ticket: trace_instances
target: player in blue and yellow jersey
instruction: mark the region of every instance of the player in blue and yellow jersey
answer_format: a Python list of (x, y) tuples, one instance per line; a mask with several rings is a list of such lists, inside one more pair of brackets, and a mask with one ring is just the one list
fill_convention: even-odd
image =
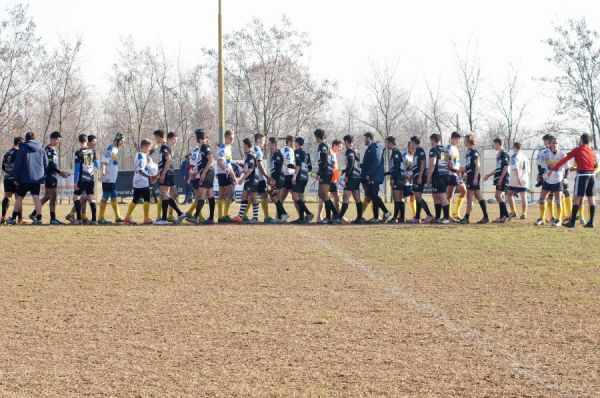
[(98, 219), (99, 224), (111, 224), (108, 220), (105, 219), (105, 212), (109, 197), (110, 198), (115, 217), (115, 222), (119, 223), (123, 221), (119, 211), (119, 208), (117, 200), (116, 183), (119, 169), (119, 149), (124, 145), (124, 137), (122, 133), (117, 133), (115, 136), (112, 144), (108, 146), (101, 161), (102, 187), (103, 192), (100, 204), (99, 221)]
[(450, 143), (446, 148), (449, 155), (449, 176), (447, 192), (448, 200), (450, 205), (452, 204), (452, 200), (457, 189), (459, 194), (456, 200), (456, 202), (451, 212), (451, 220), (455, 222), (460, 221), (461, 217), (460, 218), (462, 204), (467, 193), (467, 189), (460, 173), (461, 167), (461, 161), (458, 146), (462, 137), (461, 134), (455, 131), (451, 133)]
[(218, 221), (222, 223), (231, 221), (229, 214), (229, 209), (234, 197), (234, 187), (237, 183), (237, 181), (232, 164), (232, 145), (234, 138), (234, 132), (231, 130), (227, 130), (224, 134), (224, 143), (219, 146), (216, 157), (217, 163), (216, 171), (219, 187), (219, 194), (217, 203)]

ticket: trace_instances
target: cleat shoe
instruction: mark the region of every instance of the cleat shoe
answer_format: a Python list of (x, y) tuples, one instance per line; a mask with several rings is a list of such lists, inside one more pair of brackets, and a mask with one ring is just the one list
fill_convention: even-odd
[(503, 224), (507, 222), (507, 217), (500, 217), (498, 218), (492, 222), (495, 224)]
[(464, 218), (459, 221), (460, 226), (461, 225), (466, 225), (470, 224), (470, 220), (466, 218)]
[(351, 222), (351, 224), (360, 225), (361, 225), (365, 224), (365, 222), (364, 218), (359, 218), (361, 219), (356, 219)]
[(186, 217), (186, 215), (185, 213), (181, 213), (177, 218), (174, 223), (177, 225), (180, 225)]
[(442, 225), (446, 225), (450, 224), (450, 221), (448, 219), (444, 218), (438, 220), (437, 221), (436, 219), (435, 224)]
[(563, 227), (568, 228), (575, 228), (576, 224), (573, 222), (569, 222), (563, 225), (565, 226)]
[(206, 220), (205, 220), (203, 224), (206, 225), (214, 225), (215, 223), (214, 219), (208, 219)]
[(289, 215), (287, 214), (283, 214), (281, 217), (279, 222), (282, 223), (286, 223), (288, 218), (289, 218)]
[(580, 224), (582, 225), (586, 225), (587, 223), (585, 219), (586, 218), (581, 217), (580, 219), (579, 217)]
[(198, 220), (194, 217), (186, 213), (185, 217), (185, 221), (192, 224), (197, 224), (198, 222)]
[(406, 223), (411, 224), (421, 224), (421, 219), (417, 218), (414, 218), (410, 220)]
[(36, 217), (35, 212), (33, 212), (29, 214), (28, 217), (31, 221), (35, 223), (36, 219)]
[(33, 225), (42, 225), (43, 223), (41, 219), (39, 219), (35, 218), (32, 222)]
[(223, 216), (223, 221), (224, 223), (228, 223), (233, 222), (232, 218), (228, 215), (224, 217)]
[(242, 224), (240, 223), (243, 223), (243, 219), (241, 217), (237, 217), (237, 216), (233, 218), (232, 217), (231, 222)]
[(368, 224), (378, 224), (381, 222), (377, 219), (373, 218), (368, 220), (365, 222)]
[(154, 221), (151, 219), (146, 219), (143, 221), (143, 225), (150, 225), (154, 224)]
[(341, 225), (343, 224), (343, 219), (338, 216), (337, 216), (333, 218), (331, 222), (332, 224)]
[(263, 222), (265, 223), (263, 224), (273, 224), (277, 221), (274, 218), (270, 217), (266, 217)]
[(399, 222), (397, 218), (393, 218), (389, 219), (386, 223), (387, 224), (398, 224)]
[(520, 216), (520, 220), (526, 220), (527, 219), (527, 215), (524, 214)]
[(76, 220), (74, 216), (70, 214), (68, 214), (65, 218), (68, 222), (72, 223)]
[(595, 224), (591, 221), (587, 223), (584, 227), (584, 228), (588, 228), (592, 229), (595, 228)]
[(51, 220), (50, 221), (50, 225), (63, 225), (65, 224), (57, 219), (53, 219)]
[(245, 215), (242, 219), (244, 223), (245, 223), (251, 220), (250, 219), (250, 218), (246, 216)]
[(386, 222), (392, 215), (392, 213), (388, 211), (389, 212), (386, 212), (383, 216), (382, 220), (381, 221), (382, 223), (386, 223)]
[(431, 224), (435, 222), (435, 218), (432, 216), (427, 216), (425, 220), (422, 221), (423, 224)]
[(552, 223), (552, 226), (555, 227), (561, 227), (562, 225), (561, 221), (559, 219), (555, 218)]
[(309, 223), (314, 219), (314, 215), (311, 213), (310, 213), (305, 216), (304, 221), (307, 225)]
[(124, 221), (125, 224), (132, 225), (137, 225), (137, 221), (136, 223), (133, 219), (127, 218), (125, 218)]
[(169, 222), (165, 220), (161, 219), (160, 219), (156, 221), (155, 220), (154, 225), (161, 226), (165, 226), (169, 224)]
[(111, 225), (112, 223), (104, 218), (103, 218), (98, 221), (99, 226), (100, 225)]
[(124, 219), (119, 217), (120, 218), (116, 218), (114, 222), (118, 224), (123, 223), (124, 221)]
[(289, 223), (296, 225), (301, 224), (305, 224), (305, 220), (300, 218), (299, 218)]
[(88, 220), (87, 222), (86, 220), (86, 225), (95, 226), (99, 225), (97, 224), (99, 223), (95, 220)]
[(490, 222), (489, 218), (485, 217), (481, 219), (481, 220), (477, 222), (477, 224), (482, 225), (489, 224)]
[(258, 220), (254, 219), (248, 219), (247, 221), (243, 221), (243, 224), (252, 225), (257, 225), (259, 223)]
[(544, 220), (540, 218), (540, 219), (537, 220), (534, 224), (534, 225), (538, 226), (542, 226), (546, 224), (545, 220)]
[(331, 221), (327, 219), (323, 219), (323, 220), (317, 222), (317, 224), (322, 225), (330, 225), (331, 223)]
[(172, 216), (171, 216), (167, 218), (167, 222), (171, 223), (175, 223), (176, 222), (176, 218)]

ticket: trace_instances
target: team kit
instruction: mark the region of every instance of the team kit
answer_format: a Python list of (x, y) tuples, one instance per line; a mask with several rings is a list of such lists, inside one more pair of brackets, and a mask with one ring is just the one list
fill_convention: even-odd
[[(304, 149), (305, 139), (288, 135), (281, 149), (278, 138), (258, 134), (243, 140), (244, 161), (241, 170), (232, 161), (233, 130), (225, 131), (223, 143), (214, 154), (204, 130), (195, 131), (196, 146), (191, 155), (187, 173), (196, 197), (187, 213), (178, 206), (173, 153), (178, 137), (174, 132), (154, 131), (154, 141), (142, 139), (134, 159), (133, 198), (123, 218), (117, 200), (116, 183), (119, 170), (119, 152), (124, 144), (124, 137), (119, 132), (101, 157), (97, 156), (95, 136), (82, 134), (78, 137), (79, 148), (74, 155), (73, 206), (66, 219), (70, 224), (138, 224), (132, 216), (137, 204), (143, 205), (143, 219), (138, 223), (148, 225), (233, 223), (258, 224), (261, 209), (264, 223), (325, 224), (432, 224), (471, 224), (475, 200), (482, 215), (477, 224), (506, 223), (516, 218), (527, 219), (530, 164), (519, 143), (513, 143), (510, 155), (500, 138), (493, 139), (493, 147), (497, 152), (495, 169), (484, 176), (475, 135), (453, 132), (448, 145), (443, 145), (440, 134), (431, 134), (429, 154), (422, 148), (420, 137), (411, 137), (404, 152), (398, 147), (395, 137), (387, 137), (384, 144), (375, 141), (373, 133), (364, 133), (363, 139), (366, 150), (362, 159), (355, 146), (354, 137), (349, 135), (329, 141), (325, 130), (317, 129), (313, 135), (318, 146), (314, 165), (310, 153)], [(573, 227), (578, 220), (587, 228), (594, 228), (595, 204), (595, 175), (598, 170), (598, 159), (590, 147), (590, 135), (582, 134), (577, 148), (567, 153), (560, 149), (557, 138), (550, 135), (543, 136), (544, 146), (537, 152), (537, 187), (542, 187), (539, 198), (540, 216), (534, 224)], [(66, 178), (70, 175), (59, 168), (58, 156), (61, 134), (53, 131), (45, 148), (47, 158), (42, 205), (49, 205), (50, 225), (63, 225), (56, 215), (58, 177)], [(24, 140), (18, 136), (3, 157), (4, 198), (2, 204), (2, 223), (18, 224), (23, 222), (23, 211), (15, 207), (11, 216), (7, 216), (12, 196), (23, 198), (27, 193), (14, 177), (13, 169), (17, 153)], [(500, 216), (492, 222), (481, 189), (481, 182), (492, 179)], [(318, 181), (319, 208), (315, 216), (306, 205), (304, 198), (310, 176)], [(386, 183), (387, 175), (392, 192), (393, 209), (388, 209), (380, 194), (382, 184)], [(230, 214), (236, 184), (244, 187), (238, 214)], [(292, 222), (285, 204), (290, 195), (298, 217)], [(97, 179), (102, 179), (102, 194), (98, 209), (95, 192)], [(345, 216), (352, 200), (356, 208), (356, 218), (348, 221)], [(35, 211), (28, 216), (34, 224), (42, 224), (42, 215)], [(577, 172), (572, 193), (566, 179), (570, 172)], [(150, 216), (150, 203), (154, 199), (157, 203), (155, 221)], [(114, 213), (114, 223), (105, 217), (109, 201)], [(589, 204), (589, 220), (583, 215), (584, 197)], [(423, 196), (430, 191), (433, 199), (433, 210)], [(371, 206), (373, 217), (365, 221), (364, 213)], [(40, 187), (26, 187), (30, 193), (39, 195)], [(388, 168), (384, 171), (385, 149), (389, 155)], [(266, 143), (270, 156), (268, 164), (263, 152)], [(268, 209), (272, 202), (277, 212), (272, 217)], [(340, 170), (338, 157), (344, 157), (345, 167)], [(218, 201), (214, 193), (215, 178), (218, 183)], [(521, 197), (521, 209), (516, 209), (516, 200)], [(158, 160), (156, 164), (151, 157), (158, 151)], [(202, 212), (208, 204), (207, 218)], [(466, 155), (461, 159), (461, 144)], [(341, 198), (338, 187), (344, 188)], [(461, 214), (466, 201), (466, 213)]]

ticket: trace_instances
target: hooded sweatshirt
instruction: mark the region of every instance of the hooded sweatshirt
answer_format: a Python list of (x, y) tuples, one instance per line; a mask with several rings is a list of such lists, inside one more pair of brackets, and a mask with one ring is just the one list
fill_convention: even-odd
[(40, 184), (44, 182), (46, 168), (48, 164), (48, 160), (45, 151), (41, 145), (35, 141), (31, 140), (21, 145), (17, 155), (14, 167), (14, 175), (17, 182), (21, 184)]

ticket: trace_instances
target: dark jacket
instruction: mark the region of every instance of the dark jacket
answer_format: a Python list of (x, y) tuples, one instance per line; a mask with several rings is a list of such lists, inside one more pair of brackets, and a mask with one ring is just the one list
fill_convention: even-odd
[(20, 148), (17, 155), (14, 167), (14, 175), (17, 182), (21, 184), (40, 184), (44, 182), (45, 176), (45, 171), (48, 165), (48, 159), (44, 149), (37, 141), (26, 141)]
[(364, 158), (362, 163), (361, 178), (369, 177), (371, 181), (379, 184), (383, 183), (385, 178), (384, 161), (384, 149), (382, 144), (378, 142), (373, 142), (367, 149), (364, 155)]

